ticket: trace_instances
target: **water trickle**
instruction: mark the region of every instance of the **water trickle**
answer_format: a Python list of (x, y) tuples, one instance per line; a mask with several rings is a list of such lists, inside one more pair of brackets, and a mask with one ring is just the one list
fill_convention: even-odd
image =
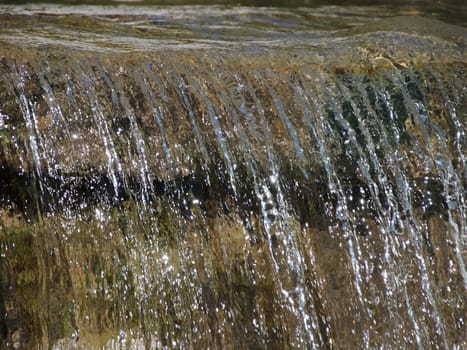
[[(132, 15), (107, 7), (99, 17), (74, 7), (51, 25), (36, 13), (30, 14), (45, 31), (34, 36), (20, 14), (0, 15), (6, 23), (21, 22), (25, 33), (12, 31), (9, 26), (0, 27), (0, 301), (0, 334), (2, 345), (19, 348), (194, 349), (309, 349), (404, 347), (451, 349), (465, 348), (466, 237), (467, 218), (466, 185), (465, 53), (461, 50), (464, 28), (425, 18), (393, 18), (375, 7), (370, 18), (353, 8), (339, 8), (345, 25), (322, 8), (288, 10), (208, 7), (132, 10)], [(426, 35), (426, 23), (440, 29), (439, 34)], [(82, 20), (97, 29), (93, 35), (83, 27)], [(413, 25), (408, 29), (401, 25), (410, 20)]]
[(122, 168), (120, 162), (119, 157), (116, 151), (112, 135), (110, 131), (109, 125), (102, 111), (96, 98), (97, 94), (92, 85), (92, 83), (88, 78), (83, 76), (88, 95), (87, 95), (91, 102), (91, 111), (94, 121), (97, 126), (99, 135), (104, 145), (105, 154), (107, 159), (107, 169), (113, 188), (113, 200), (119, 201), (119, 183), (120, 181), (119, 176), (122, 172)]

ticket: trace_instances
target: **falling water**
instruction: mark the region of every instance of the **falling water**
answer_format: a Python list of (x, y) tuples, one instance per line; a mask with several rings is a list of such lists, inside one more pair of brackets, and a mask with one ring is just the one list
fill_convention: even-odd
[[(467, 347), (465, 330), (467, 215), (467, 126), (465, 34), (463, 19), (444, 24), (449, 9), (439, 10), (438, 19), (428, 18), (433, 8), (339, 7), (268, 8), (207, 6), (143, 7), (31, 7), (0, 7), (0, 335), (5, 348), (204, 349), (413, 348), (458, 349)], [(43, 31), (32, 31), (31, 20)]]

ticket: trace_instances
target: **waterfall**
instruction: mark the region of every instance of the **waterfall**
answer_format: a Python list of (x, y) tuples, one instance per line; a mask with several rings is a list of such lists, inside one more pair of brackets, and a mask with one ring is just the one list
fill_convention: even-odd
[[(264, 349), (413, 348), (459, 349), (467, 347), (465, 338), (467, 233), (467, 149), (465, 28), (428, 18), (398, 17), (373, 22), (362, 16), (360, 26), (335, 25), (340, 34), (318, 21), (330, 8), (292, 10), (206, 7), (148, 9), (96, 7), (102, 17), (76, 7), (27, 13), (46, 34), (16, 31), (0, 23), (0, 337), (5, 348), (202, 349)], [(1, 9), (2, 23), (19, 23), (27, 29), (23, 8), (16, 7), (9, 16)], [(249, 33), (233, 34), (229, 20), (256, 31), (260, 39)], [(57, 32), (49, 33), (47, 16), (55, 16)], [(355, 8), (341, 8), (343, 19), (350, 17)], [(426, 35), (426, 24), (439, 31)], [(319, 28), (306, 28), (311, 18)], [(96, 29), (94, 35), (87, 32), (86, 25)], [(401, 25), (407, 21), (413, 24), (408, 30)], [(195, 26), (206, 21), (205, 30)], [(166, 37), (156, 31), (166, 29)]]

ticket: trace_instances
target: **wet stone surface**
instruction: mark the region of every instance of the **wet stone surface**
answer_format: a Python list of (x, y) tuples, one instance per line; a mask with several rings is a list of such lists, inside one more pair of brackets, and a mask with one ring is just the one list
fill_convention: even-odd
[(464, 348), (465, 342), (467, 135), (465, 29), (459, 22), (445, 23), (441, 12), (436, 20), (402, 8), (372, 7), (318, 8), (182, 7), (88, 7), (50, 6), (0, 7), (0, 345), (10, 349), (46, 348), (251, 349), (307, 349), (376, 348), (384, 344), (391, 348)]

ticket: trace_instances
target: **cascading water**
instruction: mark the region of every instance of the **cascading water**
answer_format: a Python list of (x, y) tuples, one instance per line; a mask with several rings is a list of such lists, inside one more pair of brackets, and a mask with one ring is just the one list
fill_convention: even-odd
[(0, 334), (4, 348), (205, 349), (371, 349), (375, 348), (466, 349), (467, 167), (466, 33), (462, 16), (450, 24), (442, 22), (456, 11), (466, 11), (463, 4), (438, 10), (438, 19), (428, 18), (437, 9), (370, 7), (265, 8), (208, 6), (144, 7), (0, 6)]

